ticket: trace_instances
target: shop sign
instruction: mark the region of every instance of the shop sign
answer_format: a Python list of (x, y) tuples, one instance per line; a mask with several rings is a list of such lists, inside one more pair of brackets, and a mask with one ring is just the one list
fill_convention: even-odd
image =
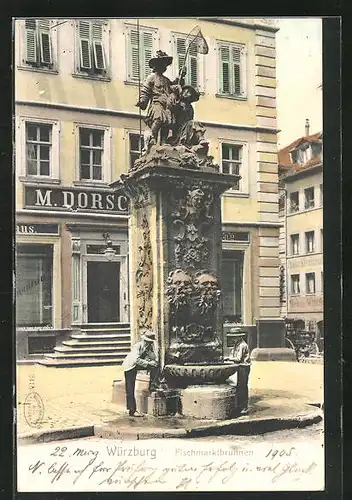
[(38, 234), (49, 234), (58, 235), (59, 233), (59, 228), (58, 224), (29, 224), (19, 223), (17, 224), (16, 225), (16, 233), (19, 234), (25, 234), (29, 235)]
[(323, 299), (322, 295), (318, 295), (314, 296), (291, 297), (289, 300), (289, 312), (322, 312), (323, 308)]
[(322, 266), (323, 264), (323, 255), (321, 254), (322, 255), (313, 256), (289, 258), (287, 262), (288, 262), (288, 266), (290, 269), (299, 268), (305, 268), (318, 266)]
[(237, 232), (223, 231), (222, 234), (222, 241), (231, 242), (249, 242), (249, 233), (247, 232)]
[(83, 211), (106, 212), (117, 214), (128, 214), (128, 200), (126, 196), (120, 192), (99, 191), (55, 188), (40, 188), (29, 186), (25, 186), (25, 207), (29, 208), (41, 208), (48, 210), (62, 209), (68, 211)]

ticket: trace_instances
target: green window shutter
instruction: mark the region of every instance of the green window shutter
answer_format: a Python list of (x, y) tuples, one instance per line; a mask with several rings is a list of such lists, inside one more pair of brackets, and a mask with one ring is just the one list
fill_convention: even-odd
[(233, 47), (232, 50), (232, 56), (233, 78), (233, 86), (232, 93), (236, 95), (240, 95), (241, 93), (241, 49), (237, 47)]
[(39, 29), (40, 54), (40, 59), (41, 63), (50, 65), (52, 62), (51, 33), (50, 35), (50, 20), (43, 19), (38, 21)]
[(25, 61), (28, 63), (37, 63), (37, 51), (36, 20), (34, 19), (27, 19), (25, 22)]
[[(178, 62), (178, 74), (184, 65), (185, 59), (186, 49), (186, 45), (185, 40), (186, 39), (177, 37), (176, 40), (177, 64)], [(185, 78), (188, 79), (188, 73)]]
[(228, 46), (221, 46), (219, 50), (220, 50), (220, 75), (221, 79), (220, 84), (220, 92), (226, 94), (230, 93), (231, 82), (230, 81), (230, 52)]
[(141, 77), (143, 76), (145, 78), (150, 74), (152, 70), (149, 66), (149, 61), (152, 57), (153, 45), (153, 34), (150, 32), (143, 32), (143, 36), (141, 37), (143, 41), (143, 52), (141, 52), (143, 55), (143, 60), (141, 66), (142, 68), (143, 66), (143, 73), (141, 70)]
[(92, 65), (91, 55), (90, 40), (91, 39), (90, 34), (90, 30), (91, 26), (89, 21), (79, 21), (79, 32), (80, 54), (80, 68), (86, 70), (91, 69)]
[(138, 38), (138, 31), (133, 29), (131, 29), (129, 33), (130, 41), (129, 39), (130, 51), (129, 78), (138, 80), (139, 76), (139, 66), (138, 68), (139, 61)]
[(103, 27), (101, 23), (93, 23), (92, 27), (93, 47), (94, 63), (96, 68), (100, 70), (106, 70), (106, 65), (105, 56), (103, 44)]
[(193, 44), (190, 48), (188, 58), (188, 72), (189, 76), (188, 80), (190, 85), (196, 88), (198, 87), (198, 57), (197, 48), (195, 44)]

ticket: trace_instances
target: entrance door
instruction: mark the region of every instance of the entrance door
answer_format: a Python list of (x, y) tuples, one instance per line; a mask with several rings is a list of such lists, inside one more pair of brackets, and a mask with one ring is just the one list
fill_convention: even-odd
[(120, 321), (120, 262), (115, 262), (87, 261), (87, 291), (88, 323), (111, 323)]

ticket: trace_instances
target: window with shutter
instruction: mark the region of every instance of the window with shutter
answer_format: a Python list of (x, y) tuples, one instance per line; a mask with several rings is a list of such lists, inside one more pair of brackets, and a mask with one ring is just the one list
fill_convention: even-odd
[(26, 63), (37, 63), (37, 54), (36, 31), (36, 22), (33, 18), (25, 21), (26, 37)]
[(129, 39), (128, 50), (128, 58), (129, 62), (128, 67), (128, 79), (134, 81), (143, 80), (153, 71), (149, 66), (149, 61), (153, 56), (154, 43), (153, 42), (153, 32), (145, 30), (140, 30), (138, 36), (138, 32), (136, 29), (130, 28), (128, 34)]
[(185, 64), (185, 59), (187, 50), (186, 37), (176, 37), (176, 47), (178, 67), (178, 74), (183, 67), (186, 63), (187, 74), (186, 72), (185, 83), (186, 85), (190, 85), (196, 88), (199, 86), (199, 63), (198, 54), (197, 50), (196, 45), (191, 45), (188, 52), (187, 58)]
[(153, 38), (152, 33), (148, 32), (144, 32), (143, 35), (143, 70), (142, 74), (143, 74), (145, 79), (149, 74), (150, 74), (152, 70), (149, 66), (149, 61), (152, 57), (153, 43)]
[(91, 74), (104, 74), (107, 68), (104, 46), (103, 35), (103, 27), (102, 23), (91, 21), (79, 21), (78, 25), (79, 45), (79, 70)]
[(52, 45), (50, 27), (50, 20), (46, 19), (27, 19), (25, 22), (25, 54), (24, 61), (28, 64), (38, 67), (52, 67), (53, 63), (52, 52)]
[(226, 95), (243, 96), (245, 92), (243, 76), (244, 72), (244, 64), (243, 47), (235, 46), (231, 44), (219, 44), (220, 82), (220, 93)]
[(80, 49), (80, 69), (91, 69), (91, 62), (90, 39), (90, 21), (80, 21), (79, 24)]
[(93, 23), (92, 29), (93, 45), (94, 62), (95, 66), (98, 70), (105, 70), (106, 68), (105, 57), (103, 43), (103, 26), (100, 24)]

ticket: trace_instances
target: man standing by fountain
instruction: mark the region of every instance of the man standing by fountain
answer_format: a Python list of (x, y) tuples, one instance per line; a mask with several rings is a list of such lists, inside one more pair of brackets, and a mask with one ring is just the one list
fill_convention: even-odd
[(248, 382), (251, 364), (248, 344), (245, 342), (246, 332), (239, 327), (235, 327), (230, 329), (229, 333), (231, 337), (234, 337), (235, 341), (233, 348), (228, 359), (233, 362), (241, 365), (237, 373), (237, 384), (238, 404), (241, 409), (241, 414), (246, 414), (248, 411), (249, 394), (248, 389)]
[(146, 370), (150, 371), (150, 375), (149, 392), (153, 390), (156, 379), (158, 375), (158, 367), (154, 344), (156, 338), (154, 332), (146, 330), (139, 341), (134, 344), (129, 354), (127, 355), (122, 364), (124, 370), (126, 394), (126, 402), (129, 415), (137, 417), (144, 416), (136, 410), (135, 385), (137, 373), (138, 370)]

